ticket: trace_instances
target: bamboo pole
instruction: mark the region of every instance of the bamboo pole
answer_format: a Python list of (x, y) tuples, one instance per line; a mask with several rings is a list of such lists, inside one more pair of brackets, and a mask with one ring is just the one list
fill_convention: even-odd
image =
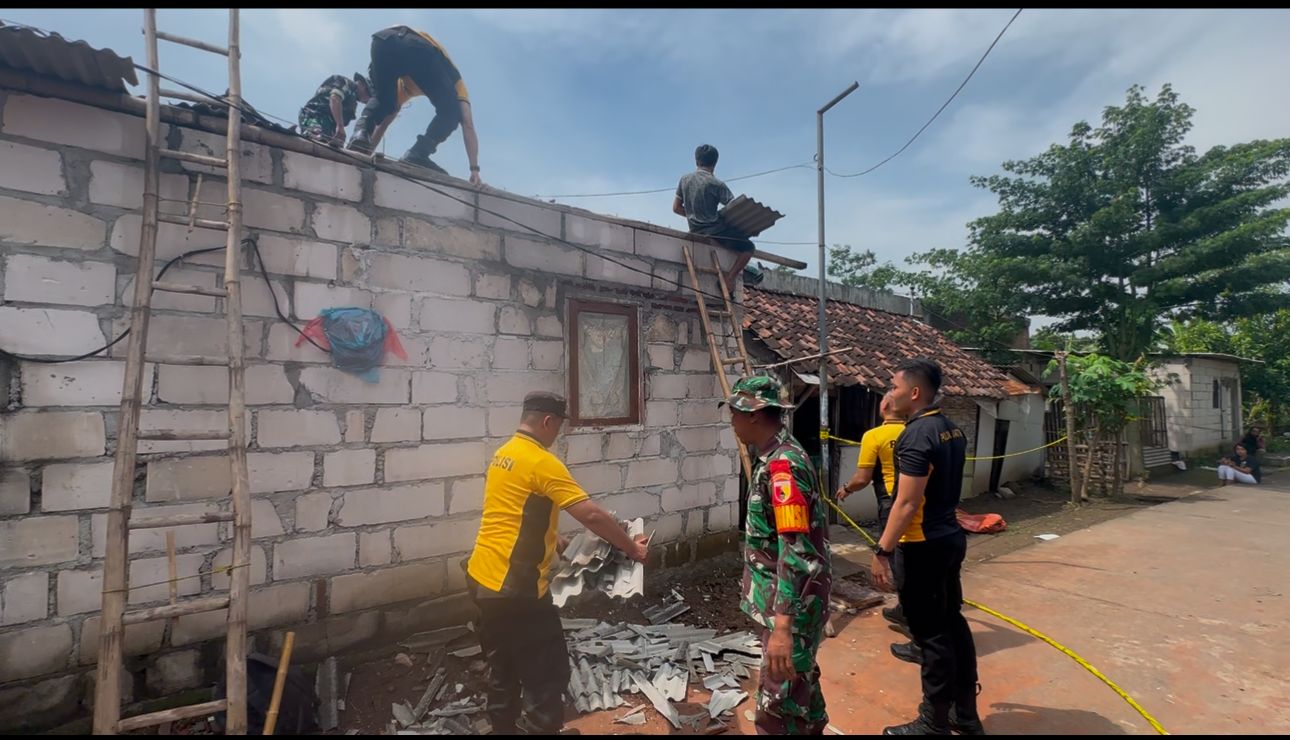
[(263, 734), (267, 736), (273, 735), (279, 714), (281, 697), (283, 692), (294, 642), (294, 631), (287, 631), (282, 652), (278, 665), (270, 706), (267, 712)]

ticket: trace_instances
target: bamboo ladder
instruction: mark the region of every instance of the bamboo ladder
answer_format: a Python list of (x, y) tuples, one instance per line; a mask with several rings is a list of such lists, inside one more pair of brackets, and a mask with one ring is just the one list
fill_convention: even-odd
[[(149, 74), (146, 108), (146, 153), (141, 236), (130, 324), (107, 533), (93, 726), (94, 734), (117, 734), (178, 720), (226, 712), (226, 734), (247, 734), (246, 668), (251, 512), (247, 470), (243, 330), (238, 256), (243, 227), (240, 166), (241, 108), (239, 10), (229, 10), (228, 46), (222, 47), (156, 30), (156, 9), (144, 10), (144, 31), (150, 70), (159, 72), (158, 39), (228, 57), (228, 123), (224, 158), (167, 150), (160, 126), (160, 98), (164, 96), (209, 103), (209, 98), (161, 89), (158, 75)], [(153, 290), (224, 298), (227, 324), (229, 382), (228, 431), (212, 433), (144, 432), (139, 431), (143, 376)], [(226, 698), (122, 719), (120, 681), (125, 626), (211, 611), (227, 609), (226, 666)], [(125, 611), (128, 598), (128, 535), (131, 530), (174, 527), (223, 521), (233, 522), (233, 553), (229, 572), (230, 588), (226, 595), (198, 597), (163, 606)], [(227, 439), (231, 469), (231, 511), (130, 519), (139, 440), (204, 440)], [(223, 290), (158, 282), (153, 279), (159, 222), (226, 230)], [(186, 217), (158, 212), (160, 161), (162, 157), (226, 170), (227, 174), (227, 221), (197, 219), (195, 195)]]
[[(741, 322), (736, 314), (726, 276), (721, 267), (720, 261), (715, 251), (712, 255), (713, 268), (702, 267), (696, 268), (689, 244), (683, 246), (683, 253), (716, 375), (720, 384), (723, 400), (732, 394), (726, 371), (726, 367), (742, 365), (741, 375), (752, 374), (753, 368), (746, 350)], [(721, 348), (726, 346), (714, 332), (710, 314), (714, 314), (728, 323), (736, 339), (737, 355), (725, 357)], [(699, 279), (699, 273), (714, 274), (724, 302), (724, 308), (709, 307)], [(745, 445), (737, 443), (746, 480), (751, 481), (752, 477), (751, 459)]]

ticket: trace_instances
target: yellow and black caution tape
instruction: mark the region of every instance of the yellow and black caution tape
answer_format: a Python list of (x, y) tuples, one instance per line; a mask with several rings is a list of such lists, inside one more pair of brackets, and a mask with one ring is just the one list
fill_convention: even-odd
[[(1053, 441), (1031, 449), (996, 456), (974, 457), (970, 457), (964, 458), (968, 461), (986, 461), (1018, 456), (1024, 455), (1051, 447), (1066, 441), (1068, 436), (1065, 435)], [(831, 435), (826, 432), (821, 432), (821, 439), (830, 439), (844, 446), (861, 446), (860, 442)]]
[[(1136, 701), (1116, 684), (1073, 651), (1021, 622), (973, 601), (964, 598), (963, 603), (997, 618), (1050, 645), (1069, 657), (1082, 667), (1109, 687), (1144, 718), (1158, 734), (1165, 735), (1171, 734)], [(858, 532), (872, 545), (878, 544), (876, 540), (850, 517), (829, 497), (825, 496), (825, 501), (854, 529)]]

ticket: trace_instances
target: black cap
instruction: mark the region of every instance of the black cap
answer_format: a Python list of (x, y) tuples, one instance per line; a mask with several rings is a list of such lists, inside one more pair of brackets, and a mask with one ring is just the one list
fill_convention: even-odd
[(567, 403), (564, 397), (554, 393), (542, 391), (535, 391), (526, 395), (523, 402), (523, 412), (535, 411), (552, 414), (564, 418), (568, 418), (566, 409)]

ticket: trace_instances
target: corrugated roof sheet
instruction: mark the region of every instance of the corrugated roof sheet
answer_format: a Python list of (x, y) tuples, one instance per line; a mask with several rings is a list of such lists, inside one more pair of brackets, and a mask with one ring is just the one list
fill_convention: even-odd
[(70, 41), (55, 33), (46, 34), (33, 28), (0, 23), (0, 65), (27, 72), (115, 92), (127, 92), (126, 82), (138, 85), (132, 58), (120, 56), (110, 49), (96, 49), (83, 41)]
[[(940, 363), (944, 374), (943, 391), (949, 395), (1001, 399), (1009, 396), (1009, 378), (992, 366), (956, 345), (939, 331), (910, 316), (889, 313), (831, 299), (827, 304), (830, 332), (829, 341), (832, 348), (850, 347), (850, 351), (829, 357), (830, 381), (841, 386), (861, 385), (876, 390), (889, 389), (891, 374), (899, 362), (912, 357), (928, 357)], [(745, 303), (748, 307), (743, 325), (782, 359), (818, 354), (817, 299), (745, 287)]]
[(730, 202), (721, 212), (722, 221), (749, 237), (757, 236), (774, 224), (778, 220), (785, 215), (767, 207), (755, 200), (744, 195), (740, 195)]

